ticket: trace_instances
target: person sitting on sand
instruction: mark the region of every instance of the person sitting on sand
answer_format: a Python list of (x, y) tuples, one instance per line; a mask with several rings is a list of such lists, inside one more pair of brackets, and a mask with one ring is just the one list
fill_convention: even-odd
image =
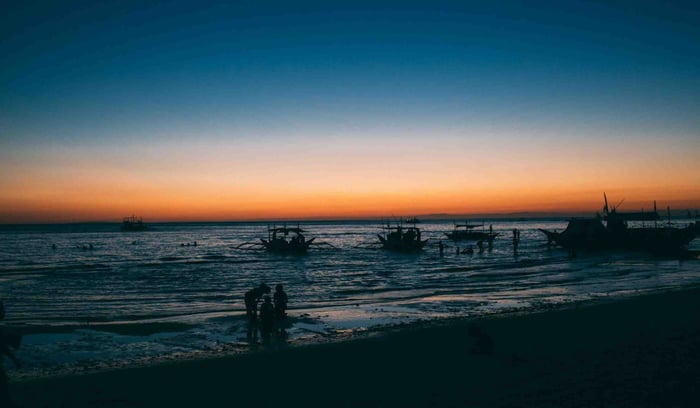
[(276, 285), (276, 290), (274, 294), (274, 306), (275, 318), (278, 320), (282, 320), (286, 318), (286, 314), (288, 299), (287, 294), (284, 292), (282, 284)]
[[(19, 360), (15, 355), (14, 350), (19, 348), (21, 340), (21, 336), (13, 333), (6, 332), (2, 326), (0, 326), (0, 407), (14, 407), (15, 405), (10, 397), (9, 390), (9, 380), (6, 374), (2, 362), (4, 354), (10, 358), (17, 368), (21, 368), (21, 364)], [(4, 320), (5, 314), (4, 304), (0, 300), (0, 321)]]
[(270, 296), (265, 296), (264, 301), (260, 308), (261, 331), (262, 337), (267, 337), (272, 332), (274, 323), (275, 315), (275, 311)]
[(270, 293), (270, 287), (264, 283), (257, 287), (250, 290), (245, 293), (244, 298), (246, 309), (246, 313), (250, 320), (255, 320), (257, 317), (257, 307), (258, 303), (264, 294)]
[(474, 344), (471, 350), (472, 353), (476, 354), (480, 354), (491, 355), (494, 347), (493, 340), (488, 334), (482, 331), (480, 327), (475, 324), (470, 324), (468, 329), (469, 335), (474, 338)]

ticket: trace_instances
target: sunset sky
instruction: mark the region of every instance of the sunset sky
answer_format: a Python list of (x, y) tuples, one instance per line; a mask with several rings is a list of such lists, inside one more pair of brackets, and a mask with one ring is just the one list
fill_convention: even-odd
[(506, 213), (522, 211), (595, 211), (601, 209), (603, 191), (615, 202), (625, 198), (625, 209), (651, 208), (653, 201), (679, 209), (700, 209), (700, 7), (697, 2), (467, 2), (258, 1), (204, 2), (60, 2), (38, 3), (11, 1), (0, 14), (0, 223), (34, 222), (115, 221), (134, 213), (148, 221), (369, 217), (430, 214)]

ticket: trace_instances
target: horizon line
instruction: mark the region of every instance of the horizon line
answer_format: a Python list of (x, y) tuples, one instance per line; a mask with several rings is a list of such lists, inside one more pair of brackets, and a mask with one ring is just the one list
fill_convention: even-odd
[[(469, 218), (473, 219), (492, 220), (535, 219), (585, 217), (594, 217), (599, 211), (563, 211), (522, 211), (502, 213), (460, 213), (456, 214), (438, 213), (411, 215), (369, 216), (321, 217), (293, 217), (284, 219), (274, 218), (222, 219), (217, 220), (207, 219), (198, 220), (190, 219), (157, 219), (153, 221), (143, 221), (147, 224), (192, 223), (286, 223), (311, 222), (375, 221), (398, 220), (404, 222), (409, 218), (414, 218), (436, 221), (445, 221)], [(121, 224), (122, 220), (111, 220), (40, 221), (32, 222), (0, 222), (0, 226), (37, 225), (64, 225), (87, 224)], [(671, 210), (671, 216), (687, 215), (688, 209), (682, 210)]]

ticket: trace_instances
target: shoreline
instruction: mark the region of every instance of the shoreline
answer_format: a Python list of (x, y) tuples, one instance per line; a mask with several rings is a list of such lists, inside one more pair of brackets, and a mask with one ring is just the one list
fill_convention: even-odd
[[(123, 401), (112, 406), (147, 406), (163, 403), (179, 406), (202, 403), (218, 406), (233, 398), (260, 405), (295, 402), (311, 404), (293, 390), (312, 384), (324, 384), (324, 390), (315, 390), (329, 399), (338, 392), (348, 394), (359, 380), (367, 387), (336, 404), (354, 406), (380, 401), (379, 406), (444, 406), (468, 402), (477, 406), (499, 406), (530, 400), (538, 406), (573, 406), (600, 405), (626, 406), (634, 399), (636, 406), (667, 406), (658, 398), (669, 398), (679, 407), (698, 392), (689, 386), (677, 387), (700, 377), (700, 317), (693, 312), (700, 309), (700, 287), (694, 286), (613, 299), (599, 299), (563, 305), (547, 310), (499, 313), (486, 316), (422, 321), (353, 333), (344, 338), (318, 338), (308, 344), (282, 345), (279, 349), (261, 346), (259, 351), (190, 359), (79, 374), (21, 380), (11, 383), (12, 394), (20, 406), (97, 406), (108, 400)], [(232, 387), (265, 393), (265, 387), (258, 381), (280, 368), (285, 368), (284, 381), (276, 385), (287, 391), (261, 402), (251, 395), (231, 395), (226, 391)], [(469, 331), (474, 323), (494, 342), (493, 354), (475, 354), (470, 351), (476, 339)], [(674, 371), (686, 370), (672, 375), (662, 383), (675, 385), (673, 395), (659, 387), (653, 379), (656, 371)], [(610, 405), (600, 392), (607, 386), (623, 389)], [(393, 384), (406, 391), (398, 394), (382, 387), (380, 383)], [(208, 391), (194, 396), (184, 392), (196, 385)], [(571, 393), (576, 393), (590, 405), (566, 400)], [(655, 398), (634, 398), (639, 393)], [(652, 399), (657, 404), (643, 405)]]
[[(251, 345), (251, 338), (217, 342), (217, 348), (195, 348), (186, 352), (174, 352), (122, 359), (96, 360), (39, 369), (17, 371), (10, 365), (9, 375), (15, 382), (19, 382), (59, 378), (128, 369), (136, 369), (182, 362), (223, 358), (234, 358), (279, 349), (307, 347), (367, 339), (389, 333), (431, 329), (494, 319), (506, 319), (574, 308), (588, 307), (643, 296), (696, 289), (700, 290), (700, 284), (677, 288), (668, 288), (643, 291), (639, 290), (625, 294), (599, 295), (591, 298), (560, 303), (544, 303), (537, 305), (499, 309), (469, 315), (439, 316), (420, 318), (406, 321), (392, 322), (388, 319), (380, 319), (372, 325), (365, 327), (366, 319), (350, 320), (351, 329), (329, 328), (321, 321), (309, 316), (310, 309), (291, 309), (299, 312), (299, 316), (293, 316), (286, 323), (286, 327), (297, 334), (291, 336), (289, 330), (284, 338), (273, 338), (272, 344), (266, 344), (256, 337)], [(20, 335), (71, 335), (78, 331), (91, 331), (108, 335), (124, 336), (177, 335), (203, 324), (183, 321), (166, 321), (109, 322), (83, 325), (72, 324), (59, 326), (47, 325), (7, 325)], [(246, 326), (244, 313), (229, 314), (215, 311), (210, 319), (231, 321), (239, 329)]]

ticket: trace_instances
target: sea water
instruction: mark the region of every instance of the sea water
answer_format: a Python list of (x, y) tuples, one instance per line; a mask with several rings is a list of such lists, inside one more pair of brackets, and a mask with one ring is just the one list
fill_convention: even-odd
[[(247, 322), (242, 294), (263, 282), (272, 287), (282, 283), (290, 299), (285, 336), (275, 347), (308, 341), (327, 341), (386, 326), (433, 319), (474, 316), (511, 311), (529, 311), (580, 301), (679, 288), (700, 283), (700, 261), (658, 257), (634, 252), (580, 252), (573, 257), (565, 250), (548, 247), (546, 238), (537, 228), (562, 231), (567, 220), (484, 220), (484, 229), (500, 233), (490, 248), (485, 242), (481, 251), (474, 242), (453, 242), (444, 235), (455, 226), (450, 220), (417, 223), (429, 245), (419, 254), (399, 254), (357, 247), (378, 242), (380, 221), (305, 222), (306, 238), (331, 245), (312, 247), (307, 255), (283, 255), (234, 248), (240, 244), (267, 238), (267, 223), (153, 223), (147, 231), (121, 232), (118, 224), (0, 226), (0, 296), (7, 308), (6, 324), (27, 331), (18, 354), (24, 367), (11, 375), (29, 377), (166, 360), (247, 352), (266, 343)], [(512, 230), (520, 230), (520, 243), (515, 250)], [(700, 238), (691, 243), (691, 250), (700, 248)], [(473, 255), (456, 253), (471, 246)], [(438, 251), (439, 240), (446, 246), (442, 256)], [(693, 220), (678, 220), (681, 225)]]

